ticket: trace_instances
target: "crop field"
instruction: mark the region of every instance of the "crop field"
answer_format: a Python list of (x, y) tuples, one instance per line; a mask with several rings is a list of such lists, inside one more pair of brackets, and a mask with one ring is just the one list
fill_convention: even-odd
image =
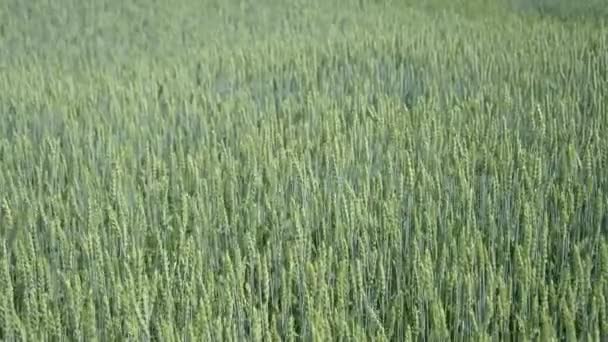
[(0, 341), (608, 341), (608, 2), (589, 0), (289, 0), (95, 0), (0, 0)]

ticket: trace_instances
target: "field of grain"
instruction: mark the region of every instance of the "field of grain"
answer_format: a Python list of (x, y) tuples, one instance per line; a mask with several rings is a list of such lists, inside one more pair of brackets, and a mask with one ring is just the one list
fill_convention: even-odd
[(519, 0), (335, 0), (275, 0), (33, 1), (7, 0), (0, 3), (0, 341), (608, 341), (608, 107), (608, 6), (601, 1)]

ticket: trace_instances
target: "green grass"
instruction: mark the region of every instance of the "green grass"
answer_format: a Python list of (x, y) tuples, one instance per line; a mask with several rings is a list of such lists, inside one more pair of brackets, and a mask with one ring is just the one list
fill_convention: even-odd
[(0, 340), (167, 341), (295, 340), (311, 341), (608, 340), (608, 140), (608, 27), (601, 15), (602, 5), (574, 16), (535, 13), (510, 1), (225, 1), (8, 1), (0, 6)]

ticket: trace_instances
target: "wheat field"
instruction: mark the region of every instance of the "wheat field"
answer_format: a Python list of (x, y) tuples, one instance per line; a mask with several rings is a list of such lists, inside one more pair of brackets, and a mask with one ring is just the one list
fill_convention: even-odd
[(498, 0), (333, 0), (279, 0), (30, 1), (6, 0), (0, 3), (0, 341), (608, 341), (608, 92), (608, 11), (602, 1)]

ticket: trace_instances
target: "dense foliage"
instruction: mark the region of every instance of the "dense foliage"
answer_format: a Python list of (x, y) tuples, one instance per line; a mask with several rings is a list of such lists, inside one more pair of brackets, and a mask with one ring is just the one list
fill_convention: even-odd
[(551, 15), (556, 7), (521, 6), (522, 1), (321, 1), (67, 0), (55, 2), (7, 0), (0, 5), (0, 340), (140, 341), (351, 340), (397, 341), (494, 340), (608, 340), (608, 133), (608, 28), (597, 9), (591, 17)]

